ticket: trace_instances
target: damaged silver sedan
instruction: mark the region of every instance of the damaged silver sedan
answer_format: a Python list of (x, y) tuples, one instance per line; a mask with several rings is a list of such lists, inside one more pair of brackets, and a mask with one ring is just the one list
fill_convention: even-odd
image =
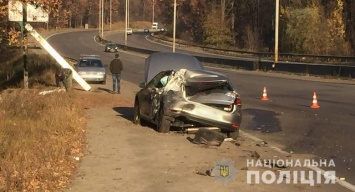
[(203, 70), (195, 70), (181, 69), (179, 70), (170, 70), (162, 71), (155, 76), (147, 83), (143, 83), (139, 86), (143, 88), (136, 94), (134, 110), (134, 124), (141, 124), (147, 121), (151, 122), (157, 125), (157, 131), (162, 132), (169, 132), (171, 127), (178, 127), (182, 129), (205, 127), (217, 127), (223, 132), (228, 134), (228, 136), (236, 139), (238, 135), (242, 117), (241, 105), (241, 101), (238, 94), (233, 88), (229, 82), (228, 78), (222, 74), (210, 71)]

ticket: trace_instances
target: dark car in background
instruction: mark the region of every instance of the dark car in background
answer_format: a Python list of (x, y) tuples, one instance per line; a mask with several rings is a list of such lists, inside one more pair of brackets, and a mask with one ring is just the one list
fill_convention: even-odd
[(95, 55), (81, 55), (81, 57), (77, 60), (79, 61), (75, 64), (75, 68), (78, 73), (85, 81), (94, 82), (99, 82), (103, 84), (107, 83), (106, 82), (106, 71), (104, 66), (99, 56)]
[(118, 50), (118, 45), (117, 44), (112, 42), (108, 42), (105, 46), (105, 52), (117, 52)]
[(146, 59), (145, 66), (145, 82), (140, 84), (141, 90), (135, 95), (134, 116), (134, 124), (140, 124), (146, 121), (156, 124), (158, 132), (169, 132), (171, 127), (178, 127), (184, 130), (201, 127), (212, 128), (217, 128), (231, 137), (235, 139), (237, 138), (242, 117), (241, 102), (239, 95), (233, 88), (226, 76), (222, 74), (205, 70), (200, 62), (193, 56), (177, 53), (166, 53), (161, 52), (154, 53)]

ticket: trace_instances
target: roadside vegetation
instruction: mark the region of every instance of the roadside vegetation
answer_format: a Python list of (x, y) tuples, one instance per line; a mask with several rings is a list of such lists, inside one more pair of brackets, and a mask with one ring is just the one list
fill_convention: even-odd
[[(46, 54), (27, 54), (27, 66), (29, 74), (29, 86), (32, 88), (42, 88), (46, 86), (54, 86), (55, 82), (54, 77), (54, 73), (57, 68), (56, 61)], [(24, 63), (22, 55), (18, 55), (16, 58), (11, 61), (4, 63), (0, 66), (0, 91), (9, 88), (18, 88), (23, 87), (23, 73)]]
[(54, 71), (56, 67), (55, 62), (47, 55), (29, 55), (28, 59), (29, 63), (30, 89), (19, 89), (22, 85), (22, 59), (19, 59), (8, 67), (9, 71), (1, 76), (0, 81), (2, 90), (0, 96), (0, 191), (58, 191), (67, 186), (71, 179), (79, 160), (83, 155), (83, 149), (85, 120), (83, 112), (77, 99), (77, 95), (73, 92), (62, 92), (45, 95), (39, 95), (39, 92), (45, 89), (54, 89)]
[[(273, 52), (275, 40), (275, 0), (223, 0), (219, 1), (211, 0), (177, 0), (176, 38), (199, 45), (232, 49), (242, 51)], [(347, 0), (310, 0), (306, 1), (296, 0), (280, 1), (279, 26), (279, 53), (287, 53), (323, 55), (352, 56), (355, 52), (355, 25), (353, 25), (355, 18), (355, 1)], [(99, 6), (100, 1), (78, 0), (42, 0), (38, 1), (22, 0), (24, 2), (36, 2), (45, 9), (50, 11), (48, 24), (40, 23), (30, 23), (36, 28), (44, 28), (51, 30), (82, 28), (86, 25), (90, 28), (98, 28), (100, 19)], [(172, 0), (129, 0), (129, 28), (150, 28), (153, 20), (159, 23), (159, 28), (167, 29), (166, 35), (172, 38), (174, 8)], [(0, 64), (7, 59), (12, 58), (14, 53), (10, 46), (19, 46), (20, 38), (20, 26), (17, 22), (8, 21), (7, 0), (0, 0), (0, 52), (5, 54), (0, 54)], [(125, 23), (126, 0), (104, 0), (104, 28), (109, 30), (109, 24)], [(148, 22), (149, 26), (134, 25), (137, 21)], [(124, 30), (124, 24), (120, 28)], [(110, 10), (111, 1), (111, 17)]]

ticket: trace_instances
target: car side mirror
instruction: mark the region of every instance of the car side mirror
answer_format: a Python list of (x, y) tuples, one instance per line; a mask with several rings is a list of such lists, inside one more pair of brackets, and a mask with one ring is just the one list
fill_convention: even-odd
[(140, 89), (141, 88), (145, 88), (146, 87), (146, 83), (144, 82), (143, 82), (139, 84)]

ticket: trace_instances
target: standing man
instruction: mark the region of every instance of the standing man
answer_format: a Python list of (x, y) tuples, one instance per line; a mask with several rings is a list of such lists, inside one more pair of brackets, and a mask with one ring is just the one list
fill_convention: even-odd
[(121, 72), (123, 69), (123, 65), (120, 59), (119, 58), (119, 54), (115, 54), (115, 59), (112, 60), (110, 64), (110, 72), (112, 73), (113, 87), (113, 92), (115, 92), (117, 86), (117, 93), (120, 94), (120, 86)]

